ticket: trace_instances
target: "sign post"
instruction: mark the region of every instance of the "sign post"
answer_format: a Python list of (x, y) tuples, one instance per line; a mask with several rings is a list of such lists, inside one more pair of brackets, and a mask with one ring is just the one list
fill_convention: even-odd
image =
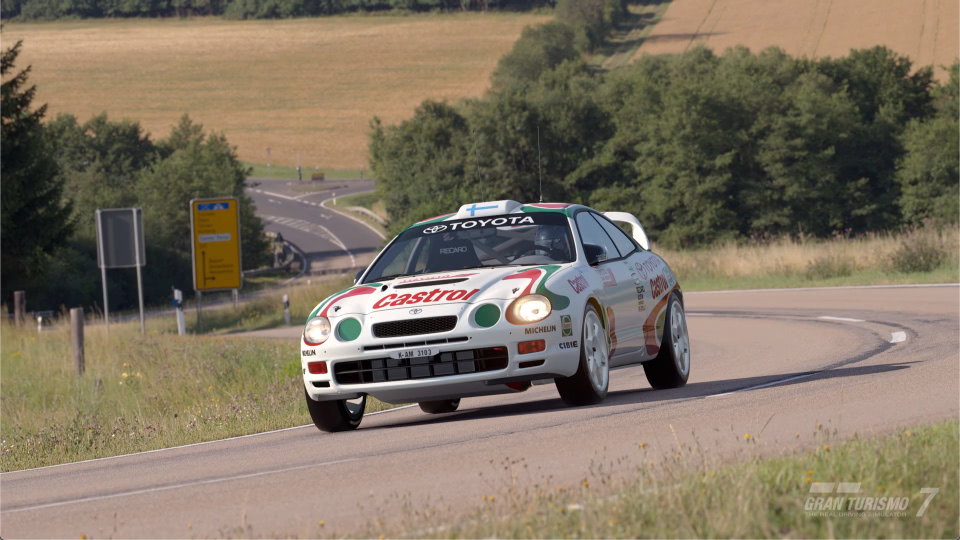
[(124, 208), (120, 209), (96, 209), (96, 215), (98, 262), (101, 272), (104, 301), (104, 319), (108, 336), (109, 334), (109, 314), (106, 272), (107, 268), (124, 268), (135, 267), (137, 274), (139, 309), (141, 333), (145, 335), (145, 324), (142, 287), (141, 267), (146, 264), (145, 248), (141, 208)]
[(194, 289), (197, 293), (198, 330), (200, 330), (201, 302), (203, 291), (237, 290), (242, 287), (242, 266), (238, 199), (234, 197), (221, 198), (195, 199), (190, 201), (191, 214), (191, 239)]

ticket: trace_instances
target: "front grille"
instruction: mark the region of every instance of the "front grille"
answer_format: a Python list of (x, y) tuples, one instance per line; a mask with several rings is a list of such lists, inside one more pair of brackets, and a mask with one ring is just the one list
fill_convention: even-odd
[(455, 328), (457, 321), (457, 316), (443, 316), (439, 317), (434, 317), (404, 320), (376, 323), (373, 326), (373, 333), (376, 338), (387, 338), (437, 333), (449, 331)]
[(433, 356), (403, 359), (382, 358), (340, 362), (333, 365), (334, 378), (338, 384), (347, 385), (451, 376), (461, 374), (493, 371), (505, 369), (508, 364), (508, 356), (506, 347), (494, 347), (441, 353)]

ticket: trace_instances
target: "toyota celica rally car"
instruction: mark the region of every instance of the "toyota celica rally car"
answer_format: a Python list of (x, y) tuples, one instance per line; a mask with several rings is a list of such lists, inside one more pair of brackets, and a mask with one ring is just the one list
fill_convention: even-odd
[[(464, 397), (523, 392), (533, 384), (553, 381), (563, 401), (573, 405), (595, 404), (607, 395), (610, 369), (641, 364), (653, 388), (679, 387), (687, 382), (690, 366), (690, 348), (681, 289), (666, 262), (651, 251), (644, 229), (633, 215), (620, 212), (602, 213), (578, 204), (524, 204), (509, 200), (464, 205), (458, 212), (414, 224), (395, 237), (356, 279), (355, 285), (320, 302), (309, 316), (302, 335), (301, 356), (307, 407), (316, 426), (325, 432), (355, 429), (362, 419), (367, 395), (389, 403), (416, 403), (427, 413), (453, 412)], [(630, 235), (613, 222), (627, 224)]]

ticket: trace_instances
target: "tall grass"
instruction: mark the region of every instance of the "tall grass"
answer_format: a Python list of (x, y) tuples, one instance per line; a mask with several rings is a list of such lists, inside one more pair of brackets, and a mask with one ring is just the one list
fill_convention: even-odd
[(875, 284), (940, 281), (956, 282), (960, 276), (960, 229), (953, 225), (940, 228), (929, 226), (898, 233), (873, 233), (851, 238), (839, 237), (827, 240), (787, 237), (766, 241), (743, 243), (730, 242), (702, 249), (685, 251), (653, 248), (671, 265), (685, 289), (758, 287), (783, 286), (788, 287), (838, 284)]
[[(86, 372), (81, 377), (75, 373), (71, 360), (69, 326), (60, 322), (38, 334), (35, 327), (0, 326), (0, 378), (4, 387), (0, 399), (0, 469), (8, 471), (204, 441), (311, 423), (304, 402), (298, 339), (260, 340), (235, 336), (175, 335), (175, 323), (169, 319), (147, 319), (147, 336), (140, 336), (138, 323), (111, 324), (109, 337), (103, 325), (89, 324), (85, 329)], [(221, 324), (220, 331), (282, 323), (282, 310), (268, 309), (277, 299), (267, 298), (249, 303), (238, 313), (230, 306), (204, 314), (204, 319)], [(342, 283), (289, 288), (294, 325), (300, 326), (318, 301)], [(371, 398), (367, 406), (368, 412), (389, 407)]]

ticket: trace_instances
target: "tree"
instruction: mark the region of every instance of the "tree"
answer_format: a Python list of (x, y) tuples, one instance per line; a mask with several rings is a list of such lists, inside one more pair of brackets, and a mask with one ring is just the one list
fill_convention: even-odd
[(549, 22), (538, 26), (524, 28), (520, 38), (515, 42), (511, 52), (501, 58), (492, 77), (492, 87), (498, 90), (511, 87), (531, 84), (538, 80), (541, 74), (552, 69), (565, 61), (577, 58), (581, 56), (574, 43), (575, 33), (573, 27), (561, 22)]
[(268, 257), (268, 245), (263, 233), (263, 222), (256, 216), (254, 203), (244, 191), (248, 169), (239, 162), (234, 151), (222, 134), (203, 135), (202, 126), (195, 125), (185, 114), (167, 141), (162, 141), (159, 146), (173, 151), (164, 159), (158, 160), (140, 172), (137, 182), (137, 196), (144, 210), (144, 230), (153, 241), (174, 250), (187, 260), (191, 251), (189, 201), (196, 198), (232, 196), (239, 198), (241, 246), (244, 268), (255, 268), (265, 263)]
[(0, 111), (2, 118), (2, 137), (0, 141), (0, 240), (0, 289), (5, 300), (12, 286), (20, 287), (43, 277), (46, 263), (54, 251), (65, 243), (75, 227), (71, 217), (71, 205), (63, 199), (63, 183), (45, 140), (41, 122), (46, 110), (46, 105), (31, 109), (37, 87), (27, 86), (29, 67), (9, 77), (23, 43), (19, 41), (13, 46), (3, 51), (0, 70), (3, 76)]
[(960, 122), (958, 118), (958, 104), (960, 100), (960, 62), (955, 62), (951, 67), (949, 81), (934, 90), (934, 101), (937, 111), (934, 117), (927, 120), (912, 120), (906, 129), (903, 138), (905, 154), (898, 164), (897, 177), (902, 193), (899, 203), (907, 223), (917, 223), (928, 218), (955, 223), (960, 217), (960, 200), (957, 193), (960, 188)]

